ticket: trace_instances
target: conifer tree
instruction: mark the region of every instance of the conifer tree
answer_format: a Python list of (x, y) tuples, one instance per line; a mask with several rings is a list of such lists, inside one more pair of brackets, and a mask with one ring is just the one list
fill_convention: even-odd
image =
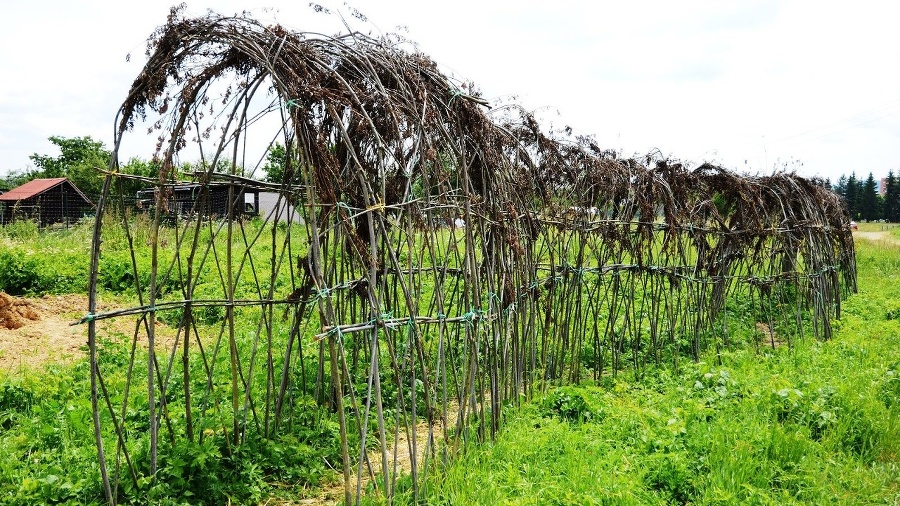
[(859, 198), (859, 212), (861, 219), (869, 221), (876, 220), (880, 218), (878, 210), (878, 199), (877, 184), (871, 171), (863, 184), (862, 192)]
[(860, 190), (859, 183), (856, 178), (855, 171), (853, 171), (847, 181), (846, 189), (844, 195), (844, 197), (849, 214), (852, 219), (859, 219), (858, 206), (858, 201)]
[(884, 219), (890, 222), (900, 222), (900, 180), (895, 175), (893, 170), (890, 170), (886, 179), (886, 190), (884, 202)]

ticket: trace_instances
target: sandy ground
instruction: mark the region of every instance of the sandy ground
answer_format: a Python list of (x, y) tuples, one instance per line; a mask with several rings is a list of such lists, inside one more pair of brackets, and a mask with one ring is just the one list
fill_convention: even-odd
[(35, 370), (49, 362), (68, 362), (85, 353), (87, 338), (87, 331), (85, 326), (70, 326), (71, 322), (76, 321), (86, 312), (87, 300), (83, 295), (46, 296), (41, 298), (26, 298), (12, 297), (0, 291), (0, 371), (9, 372), (22, 369)]
[[(87, 324), (73, 325), (87, 313), (88, 302), (87, 296), (82, 294), (48, 295), (38, 298), (15, 297), (0, 291), (0, 373), (13, 373), (17, 371), (38, 371), (50, 363), (67, 363), (87, 354)], [(117, 337), (130, 340), (134, 337), (135, 317), (127, 317), (97, 320), (97, 336)], [(174, 343), (175, 331), (167, 326), (157, 324), (157, 350), (168, 349)], [(97, 312), (105, 312), (118, 308), (114, 305), (99, 303)]]
[(787, 344), (772, 328), (769, 324), (761, 322), (756, 322), (755, 326), (758, 336), (760, 336), (759, 344), (767, 347), (778, 348)]
[[(432, 428), (423, 421), (415, 426), (417, 463), (420, 471), (424, 463), (426, 447), (431, 454), (430, 458), (441, 458), (435, 455), (436, 450), (434, 445), (443, 440), (443, 426), (441, 421), (437, 421)], [(396, 463), (396, 472), (409, 475), (412, 469), (411, 447), (409, 437), (403, 430), (398, 435), (396, 443), (387, 442), (387, 457), (392, 474)], [(310, 505), (335, 505), (344, 500), (344, 491), (343, 474), (336, 471), (335, 480), (329, 485), (324, 487), (318, 497), (301, 500), (295, 504)], [(369, 450), (368, 455), (369, 464), (373, 472), (380, 475), (382, 468), (382, 461), (383, 455), (380, 450)], [(351, 471), (352, 496), (356, 495), (358, 465), (354, 465)], [(361, 488), (364, 494), (371, 479), (365, 463)], [(359, 449), (351, 449), (350, 457), (355, 462), (359, 455)], [(453, 418), (458, 414), (455, 406), (448, 411), (448, 417)], [(367, 438), (378, 438), (378, 433), (369, 433)], [(429, 442), (429, 431), (434, 438)]]

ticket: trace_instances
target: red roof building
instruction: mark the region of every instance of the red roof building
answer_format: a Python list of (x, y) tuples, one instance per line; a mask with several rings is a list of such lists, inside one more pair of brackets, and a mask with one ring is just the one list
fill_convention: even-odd
[(29, 219), (37, 221), (41, 226), (62, 222), (68, 224), (92, 213), (94, 208), (93, 202), (70, 181), (66, 178), (49, 178), (45, 179), (35, 179), (0, 195), (0, 224), (4, 224), (21, 219)]

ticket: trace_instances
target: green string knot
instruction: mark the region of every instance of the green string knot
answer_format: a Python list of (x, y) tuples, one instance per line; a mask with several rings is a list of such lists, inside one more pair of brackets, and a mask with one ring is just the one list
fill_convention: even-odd
[(352, 223), (355, 223), (353, 216), (354, 213), (352, 208), (345, 202), (340, 201), (335, 203), (335, 206), (340, 209), (344, 209), (347, 213)]
[(388, 320), (393, 319), (393, 312), (391, 311), (387, 311), (389, 312), (384, 312), (379, 315), (374, 319), (372, 323), (379, 323), (379, 322), (383, 324), (385, 320)]
[(457, 97), (464, 95), (464, 94), (461, 89), (457, 89), (453, 90), (449, 90), (453, 93), (447, 105), (449, 107)]
[(465, 321), (467, 325), (471, 326), (478, 315), (480, 310), (473, 309), (466, 313), (462, 315), (463, 320)]

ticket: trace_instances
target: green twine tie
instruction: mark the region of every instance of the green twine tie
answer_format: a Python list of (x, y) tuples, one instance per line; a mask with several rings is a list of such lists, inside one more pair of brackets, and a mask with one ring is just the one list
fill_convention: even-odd
[(464, 95), (464, 94), (461, 90), (457, 89), (455, 90), (450, 90), (453, 92), (452, 96), (448, 102), (447, 106), (449, 107), (457, 97)]

